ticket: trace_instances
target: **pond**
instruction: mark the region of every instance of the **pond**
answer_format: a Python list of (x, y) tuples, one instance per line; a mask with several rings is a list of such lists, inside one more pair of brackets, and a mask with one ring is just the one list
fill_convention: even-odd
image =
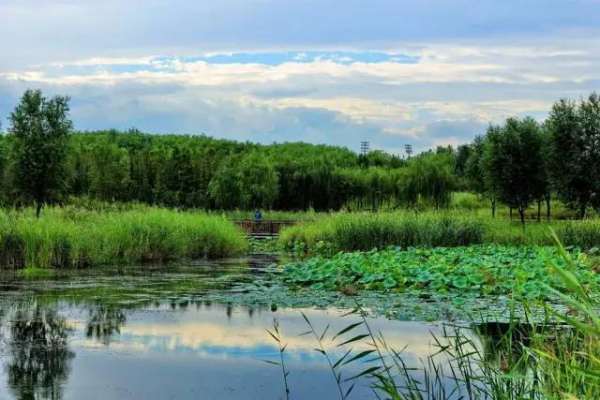
[[(256, 300), (257, 294), (250, 293), (244, 285), (249, 282), (269, 288), (266, 271), (273, 259), (261, 257), (165, 268), (144, 266), (63, 273), (50, 280), (23, 281), (8, 272), (2, 275), (0, 306), (0, 360), (2, 375), (0, 379), (0, 399), (262, 399), (284, 398), (282, 370), (271, 362), (279, 361), (278, 345), (266, 330), (272, 330), (275, 318), (279, 323), (284, 341), (288, 346), (284, 354), (292, 399), (339, 398), (338, 390), (323, 355), (313, 349), (316, 345), (314, 336), (300, 334), (308, 330), (304, 314), (319, 331), (330, 324), (330, 332), (337, 332), (360, 318), (356, 315), (346, 315), (348, 310), (336, 307), (312, 307), (306, 299), (291, 300), (289, 304), (276, 304), (270, 299)], [(373, 316), (367, 319), (373, 331), (382, 333), (387, 343), (397, 349), (404, 349), (404, 359), (412, 364), (434, 352), (432, 335), (442, 335), (440, 323), (392, 320), (382, 316)], [(350, 398), (374, 398), (368, 381), (359, 380)], [(360, 361), (344, 368), (344, 376), (349, 377), (365, 368)], [(332, 356), (338, 357), (346, 350), (332, 346)], [(367, 344), (358, 342), (354, 347), (359, 350)]]

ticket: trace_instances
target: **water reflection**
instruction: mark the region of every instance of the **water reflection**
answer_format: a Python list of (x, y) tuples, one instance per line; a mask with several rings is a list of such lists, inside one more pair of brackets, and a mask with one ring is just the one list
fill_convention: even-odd
[(57, 400), (62, 398), (63, 388), (69, 376), (71, 360), (75, 354), (69, 349), (67, 340), (70, 330), (64, 317), (60, 316), (55, 310), (34, 303), (19, 306), (10, 313), (9, 330), (7, 345), (8, 355), (5, 367), (8, 385), (15, 399), (46, 399)]
[(113, 335), (120, 334), (121, 328), (126, 323), (126, 317), (124, 311), (114, 306), (99, 305), (89, 310), (89, 317), (86, 328), (86, 337), (97, 340), (105, 345), (109, 345)]
[[(136, 308), (109, 305), (61, 302), (48, 304), (32, 301), (21, 301), (11, 305), (4, 319), (5, 347), (2, 351), (6, 386), (0, 386), (0, 399), (111, 399), (132, 398), (159, 399), (167, 397), (196, 399), (200, 393), (211, 393), (210, 398), (280, 398), (280, 373), (262, 361), (277, 358), (277, 348), (264, 330), (271, 327), (274, 316), (279, 319), (288, 345), (288, 361), (291, 372), (290, 383), (297, 398), (327, 398), (335, 395), (335, 388), (321, 356), (313, 350), (314, 344), (310, 337), (298, 335), (307, 329), (298, 310), (282, 309), (272, 312), (270, 307), (244, 307), (184, 299), (177, 301), (170, 300)], [(410, 350), (407, 356), (414, 360), (430, 352), (430, 325), (408, 322), (391, 322), (384, 319), (372, 319), (373, 329), (384, 332), (390, 344), (400, 348), (407, 346)], [(340, 311), (303, 310), (317, 327), (331, 323), (331, 330), (338, 330), (351, 321), (340, 318)], [(354, 398), (368, 397), (369, 390), (365, 387), (357, 390)]]
[[(209, 286), (224, 287), (223, 270), (216, 274), (207, 268), (207, 276), (188, 271), (143, 273), (134, 271), (131, 275), (78, 277), (66, 282), (18, 283), (16, 293), (0, 295), (1, 334), (4, 338), (1, 351), (4, 377), (0, 379), (0, 399), (87, 399), (189, 399), (208, 398), (231, 399), (281, 399), (281, 375), (279, 370), (265, 364), (263, 360), (278, 360), (278, 348), (265, 330), (272, 327), (273, 317), (278, 319), (287, 345), (286, 358), (292, 397), (296, 399), (336, 398), (336, 389), (322, 356), (316, 352), (313, 337), (298, 335), (307, 329), (299, 309), (279, 307), (271, 299), (262, 305), (240, 306), (227, 300), (210, 302), (201, 295)], [(391, 348), (402, 349), (405, 362), (415, 366), (434, 351), (432, 333), (440, 337), (443, 331), (439, 325), (414, 322), (390, 321), (384, 318), (372, 318), (369, 322), (374, 332), (381, 332)], [(338, 331), (358, 318), (354, 317), (341, 318), (342, 311), (305, 308), (305, 312), (315, 326), (322, 328), (330, 324), (330, 332)], [(485, 350), (491, 355), (498, 350), (494, 333), (481, 330)], [(356, 387), (352, 399), (373, 398), (367, 383)], [(334, 358), (341, 356), (344, 350), (331, 345)], [(354, 343), (355, 351), (367, 348), (365, 343)], [(238, 267), (232, 272), (236, 277), (244, 276)], [(254, 273), (260, 274), (260, 266), (254, 266)]]

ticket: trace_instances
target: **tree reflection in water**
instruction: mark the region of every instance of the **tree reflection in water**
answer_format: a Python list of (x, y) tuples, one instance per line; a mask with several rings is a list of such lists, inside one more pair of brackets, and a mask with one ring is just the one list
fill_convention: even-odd
[(95, 339), (105, 345), (109, 345), (112, 337), (115, 334), (119, 334), (122, 327), (126, 321), (125, 313), (120, 309), (116, 307), (100, 305), (90, 310), (90, 316), (86, 328), (86, 334), (87, 338)]
[(70, 372), (70, 363), (74, 355), (68, 348), (68, 337), (71, 331), (64, 318), (53, 309), (34, 303), (18, 305), (10, 314), (8, 330), (10, 334), (7, 342), (8, 358), (6, 365), (8, 384), (16, 399), (25, 400), (43, 399), (58, 400), (62, 398), (62, 391)]

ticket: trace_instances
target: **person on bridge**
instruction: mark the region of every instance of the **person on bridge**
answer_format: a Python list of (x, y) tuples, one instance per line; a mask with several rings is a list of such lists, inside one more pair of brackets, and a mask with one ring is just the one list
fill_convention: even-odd
[(254, 214), (254, 218), (256, 222), (260, 222), (262, 219), (262, 214), (260, 210), (258, 209), (257, 208)]

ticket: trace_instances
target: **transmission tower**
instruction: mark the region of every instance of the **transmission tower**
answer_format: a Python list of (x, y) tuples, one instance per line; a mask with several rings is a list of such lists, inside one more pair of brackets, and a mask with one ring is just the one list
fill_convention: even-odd
[(412, 145), (410, 144), (405, 144), (404, 149), (405, 147), (405, 153), (407, 154), (407, 158), (410, 158), (413, 152)]
[(361, 154), (363, 155), (367, 155), (369, 151), (370, 145), (368, 141), (361, 141)]

